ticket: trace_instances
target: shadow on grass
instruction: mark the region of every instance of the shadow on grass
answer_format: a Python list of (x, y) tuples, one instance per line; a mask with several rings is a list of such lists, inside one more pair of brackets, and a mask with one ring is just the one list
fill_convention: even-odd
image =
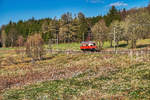
[[(126, 47), (129, 45), (127, 44), (119, 44), (118, 47), (123, 47), (121, 48)], [(114, 44), (113, 46), (107, 47), (108, 48), (114, 48)], [(116, 46), (117, 48), (117, 45)]]
[(24, 62), (27, 63), (39, 61), (49, 60), (57, 56), (59, 54), (54, 54), (56, 55), (53, 55), (49, 57), (44, 57), (40, 59), (28, 60), (30, 61)]
[(138, 45), (137, 48), (139, 48), (150, 47), (150, 44), (145, 44), (141, 45)]
[(10, 60), (12, 64), (16, 64), (27, 63), (34, 63), (38, 61), (50, 60), (51, 59), (58, 55), (59, 54), (54, 54), (56, 55), (53, 55), (49, 57), (44, 57), (40, 59), (27, 60), (25, 61), (17, 62), (13, 61), (13, 58), (9, 58), (9, 60)]
[[(141, 45), (137, 45), (136, 48), (141, 48), (150, 47), (150, 44), (145, 44)], [(128, 44), (119, 44), (118, 47), (124, 48), (128, 46)], [(113, 47), (112, 46), (112, 48), (113, 48)]]
[(127, 44), (119, 44), (118, 48), (119, 47), (127, 47), (129, 45)]

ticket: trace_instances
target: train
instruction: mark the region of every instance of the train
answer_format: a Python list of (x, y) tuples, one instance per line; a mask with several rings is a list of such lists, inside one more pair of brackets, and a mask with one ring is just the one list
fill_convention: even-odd
[(85, 42), (81, 42), (80, 50), (81, 49), (83, 51), (98, 51), (98, 47), (97, 47), (95, 42), (91, 41), (83, 41)]

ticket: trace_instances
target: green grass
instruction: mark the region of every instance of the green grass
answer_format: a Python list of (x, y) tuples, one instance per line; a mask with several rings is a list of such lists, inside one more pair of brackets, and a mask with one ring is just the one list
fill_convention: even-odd
[[(53, 50), (80, 50), (80, 45), (82, 44), (78, 43), (62, 43), (60, 44), (56, 45), (58, 44), (53, 44), (52, 47)], [(104, 44), (104, 48), (110, 48), (110, 43), (109, 42), (105, 42)], [(48, 47), (47, 45), (46, 47)]]
[[(53, 50), (58, 50), (56, 49), (61, 50), (80, 50), (80, 45), (82, 44), (78, 43), (59, 43), (61, 44), (56, 45), (58, 44), (53, 44), (52, 47)], [(145, 39), (143, 40), (138, 40), (137, 43), (137, 47), (139, 48), (143, 48), (149, 45), (150, 45), (150, 39)], [(128, 49), (129, 47), (126, 43), (125, 41), (120, 41), (119, 43), (120, 47), (117, 48), (119, 49)], [(110, 49), (110, 50), (114, 48), (112, 47), (111, 49), (110, 45), (110, 41), (109, 43), (108, 41), (104, 43), (103, 48), (106, 49)], [(14, 50), (17, 48), (0, 48), (0, 50)], [(48, 45), (45, 45), (46, 48), (48, 48)], [(113, 45), (114, 47), (114, 42)]]
[[(49, 100), (81, 100), (83, 97), (86, 100), (90, 98), (94, 100), (97, 98), (104, 99), (102, 100), (107, 100), (113, 98), (117, 98), (129, 100), (146, 100), (150, 99), (150, 57), (149, 55), (145, 56), (133, 57), (133, 60), (130, 60), (130, 57), (127, 55), (107, 55), (89, 54), (69, 55), (61, 54), (56, 56), (49, 61), (49, 64), (52, 65), (57, 68), (57, 65), (66, 68), (71, 67), (76, 68), (80, 66), (85, 66), (86, 70), (80, 74), (74, 75), (70, 78), (57, 80), (41, 82), (19, 88), (6, 89), (2, 94), (4, 100), (36, 100), (40, 99)], [(51, 64), (55, 62), (55, 65)], [(86, 62), (91, 62), (89, 63)]]
[(61, 44), (55, 45), (57, 44), (52, 45), (52, 47), (55, 51), (57, 49), (60, 50), (80, 50), (80, 43), (65, 43), (67, 44), (63, 43)]
[[(52, 47), (55, 51), (56, 49), (61, 50), (80, 50), (80, 45), (82, 44), (78, 43), (62, 43), (58, 45), (54, 44), (53, 43)], [(137, 49), (148, 47), (150, 44), (150, 39), (145, 39), (143, 40), (138, 40), (137, 43)], [(121, 49), (122, 51), (122, 49), (126, 50), (130, 48), (130, 46), (126, 44), (126, 41), (120, 41), (119, 43), (119, 47), (116, 48), (120, 50)], [(113, 47), (110, 47), (110, 41), (109, 43), (108, 41), (104, 43), (103, 48), (104, 49), (106, 49), (113, 50), (114, 44), (113, 42)]]
[(0, 50), (14, 50), (16, 48), (7, 47), (5, 48), (0, 48)]

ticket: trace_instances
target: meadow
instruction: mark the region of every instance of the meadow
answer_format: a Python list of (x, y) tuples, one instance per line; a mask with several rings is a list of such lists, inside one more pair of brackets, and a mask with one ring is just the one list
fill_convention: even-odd
[[(80, 50), (80, 45), (82, 44), (78, 43), (59, 43), (61, 44), (56, 45), (58, 44), (52, 44), (52, 49), (55, 50)], [(150, 39), (145, 39), (143, 40), (139, 40), (138, 39), (137, 44), (136, 48), (137, 46), (136, 50), (137, 49), (145, 48), (150, 46)], [(119, 50), (127, 50), (131, 48), (129, 47), (131, 46), (127, 45), (126, 41), (120, 41), (119, 44), (120, 45), (116, 48)], [(104, 42), (103, 49), (106, 50), (113, 50), (114, 48), (114, 42), (112, 47), (109, 46), (111, 45), (110, 42), (106, 41), (108, 42)], [(48, 45), (45, 46), (48, 47)]]
[[(87, 53), (66, 54), (60, 53), (48, 53), (42, 60), (32, 61), (32, 59), (25, 56), (23, 57), (20, 55), (15, 53), (15, 50), (12, 48), (0, 48), (0, 60), (1, 64), (0, 69), (0, 99), (5, 100), (88, 100), (86, 99), (95, 100), (106, 100), (110, 99), (119, 100), (150, 100), (150, 54), (140, 54), (131, 56), (130, 54), (123, 55), (117, 54), (109, 54)], [(148, 45), (149, 40), (145, 40), (142, 42), (137, 42), (138, 46)], [(68, 44), (59, 44), (60, 48), (64, 47), (65, 49), (69, 47)], [(69, 45), (73, 45), (77, 47), (81, 44), (77, 43), (73, 43)], [(127, 47), (122, 47), (123, 49), (127, 49)], [(76, 48), (72, 50), (77, 50)]]

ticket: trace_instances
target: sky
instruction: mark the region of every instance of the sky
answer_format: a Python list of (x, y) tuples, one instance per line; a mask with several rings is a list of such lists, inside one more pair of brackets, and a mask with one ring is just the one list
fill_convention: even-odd
[(72, 12), (73, 15), (79, 13), (77, 12), (82, 12), (86, 15), (84, 16), (90, 17), (100, 15), (105, 15), (113, 5), (117, 7), (117, 9), (119, 9), (126, 8), (127, 10), (132, 8), (136, 8), (143, 7), (147, 6), (150, 1), (150, 0), (0, 0), (0, 26), (5, 25), (3, 24), (8, 24), (10, 20), (14, 22), (16, 22), (20, 20), (27, 20), (32, 18), (33, 16), (35, 19), (48, 18), (54, 18), (55, 16), (58, 18), (60, 18), (63, 13), (68, 12)]

